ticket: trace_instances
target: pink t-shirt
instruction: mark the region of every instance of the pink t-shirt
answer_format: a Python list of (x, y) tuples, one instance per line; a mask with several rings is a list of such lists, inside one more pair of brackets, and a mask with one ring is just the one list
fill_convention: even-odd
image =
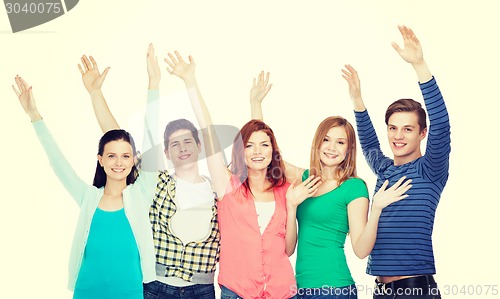
[(250, 194), (246, 195), (245, 189), (234, 175), (230, 182), (229, 190), (218, 205), (218, 218), (221, 237), (220, 246), (220, 257), (218, 282), (244, 298), (273, 298), (281, 299), (290, 298), (295, 295), (296, 283), (291, 263), (285, 251), (286, 214), (286, 194), (289, 184), (273, 188), (275, 203), (275, 211), (263, 234), (260, 233), (254, 201)]

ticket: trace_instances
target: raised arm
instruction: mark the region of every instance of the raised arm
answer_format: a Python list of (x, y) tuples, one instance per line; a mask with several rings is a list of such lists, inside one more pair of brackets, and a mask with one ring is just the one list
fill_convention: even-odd
[(379, 219), (383, 209), (393, 203), (409, 196), (405, 193), (412, 187), (411, 180), (405, 180), (406, 177), (402, 177), (401, 179), (388, 189), (388, 183), (387, 179), (374, 196), (371, 210), (368, 217), (368, 199), (363, 197), (355, 199), (348, 205), (349, 230), (351, 242), (353, 250), (356, 256), (362, 259), (368, 256), (373, 248), (376, 240)]
[(366, 110), (361, 94), (361, 90), (360, 81), (357, 71), (350, 65), (346, 64), (344, 69), (342, 69), (342, 77), (347, 81), (349, 88), (349, 93), (351, 100), (353, 104), (354, 111), (358, 112), (362, 112)]
[(268, 72), (264, 78), (264, 71), (261, 72), (258, 77), (253, 79), (253, 84), (250, 93), (251, 114), (251, 118), (254, 119), (263, 121), (262, 105), (262, 101), (270, 90), (273, 84), (269, 84), (270, 73)]
[(411, 64), (415, 71), (419, 81), (419, 85), (422, 93), (429, 118), (430, 127), (429, 125), (428, 138), (424, 159), (424, 173), (432, 181), (437, 182), (446, 183), (448, 177), (449, 167), (449, 156), (451, 151), (450, 124), (448, 112), (441, 92), (424, 59), (423, 52), (420, 42), (414, 33), (410, 28), (403, 26), (398, 27), (402, 35), (404, 43), (404, 48), (400, 48), (395, 42), (391, 44), (403, 60)]
[[(252, 119), (264, 121), (263, 117), (262, 106), (262, 102), (263, 100), (270, 90), (273, 85), (269, 83), (270, 75), (269, 71), (264, 77), (264, 71), (261, 71), (258, 76), (259, 77), (253, 79), (253, 83), (250, 92), (251, 115)], [(300, 181), (300, 180), (305, 169), (296, 166), (284, 160), (285, 168), (285, 174), (287, 181), (291, 182)]]
[[(153, 153), (143, 154), (156, 145), (153, 137), (157, 136), (158, 124), (158, 105), (159, 93), (160, 71), (157, 59), (154, 55), (154, 49), (152, 44), (150, 44), (147, 53), (147, 69), (149, 77), (148, 90), (148, 99), (146, 107), (146, 117), (144, 126), (143, 145), (142, 149), (143, 153), (142, 160), (142, 170), (155, 171), (163, 167), (164, 169), (161, 154)], [(84, 55), (81, 59), (82, 63), (78, 65), (80, 71), (82, 75), (82, 81), (91, 98), (94, 112), (103, 133), (113, 129), (118, 129), (120, 128), (109, 108), (101, 90), (102, 85), (110, 68), (108, 67), (100, 74), (97, 63), (93, 57)]]
[(89, 186), (79, 178), (63, 155), (38, 111), (32, 91), (32, 87), (28, 85), (26, 81), (17, 75), (15, 81), (17, 88), (12, 86), (15, 93), (18, 98), (21, 105), (29, 117), (41, 144), (43, 147), (49, 160), (51, 166), (56, 175), (66, 189), (80, 206), (86, 191)]
[(404, 44), (402, 49), (397, 43), (393, 42), (392, 45), (395, 50), (396, 50), (403, 60), (411, 64), (415, 70), (417, 76), (420, 83), (424, 83), (429, 81), (432, 79), (432, 75), (423, 57), (423, 53), (422, 48), (420, 42), (414, 33), (411, 29), (405, 26), (397, 26), (402, 36)]
[(159, 85), (161, 78), (161, 73), (159, 65), (157, 56), (155, 55), (155, 51), (154, 47), (152, 43), (150, 43), (147, 50), (147, 61), (148, 83), (148, 90), (159, 90)]
[(352, 66), (347, 64), (343, 70), (342, 68), (342, 77), (347, 81), (349, 89), (349, 93), (353, 106), (355, 114), (358, 134), (359, 139), (363, 154), (366, 160), (373, 172), (377, 173), (382, 172), (384, 168), (393, 164), (391, 159), (383, 155), (378, 138), (369, 115), (364, 104), (361, 94), (360, 80), (357, 71)]
[(32, 87), (28, 85), (26, 81), (17, 75), (15, 78), (15, 82), (17, 86), (17, 90), (13, 84), (12, 87), (15, 93), (19, 100), (19, 101), (25, 112), (30, 118), (31, 122), (35, 122), (43, 119), (42, 118), (36, 106), (35, 100), (32, 91)]
[(91, 98), (93, 109), (98, 122), (103, 133), (113, 129), (118, 129), (120, 128), (118, 124), (110, 111), (103, 94), (101, 88), (110, 68), (109, 66), (100, 74), (97, 63), (92, 56), (87, 57), (85, 54), (81, 58), (82, 63), (78, 65), (82, 78), (83, 83)]
[(161, 78), (161, 73), (158, 61), (153, 44), (151, 43), (148, 47), (146, 55), (146, 62), (148, 77), (148, 90), (144, 124), (141, 167), (141, 170), (152, 171), (164, 170), (166, 168), (163, 157), (162, 143), (157, 140), (160, 126), (159, 121), (160, 101), (159, 86)]
[(225, 193), (231, 177), (231, 174), (224, 161), (219, 141), (208, 110), (202, 96), (196, 79), (195, 72), (196, 65), (193, 58), (189, 55), (189, 63), (185, 61), (176, 50), (174, 54), (168, 53), (168, 58), (165, 58), (165, 62), (170, 66), (167, 69), (169, 73), (178, 77), (184, 81), (192, 107), (203, 133), (203, 137), (209, 171), (214, 185), (215, 190), (220, 200)]

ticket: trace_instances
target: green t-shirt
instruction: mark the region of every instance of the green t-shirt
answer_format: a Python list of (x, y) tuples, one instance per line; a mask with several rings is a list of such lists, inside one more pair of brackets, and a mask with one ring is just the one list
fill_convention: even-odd
[[(298, 244), (296, 264), (296, 276), (298, 288), (320, 288), (324, 286), (335, 287), (342, 287), (355, 284), (348, 267), (344, 251), (344, 245), (349, 228), (347, 205), (355, 199), (362, 197), (368, 198), (368, 191), (365, 182), (358, 178), (349, 178), (338, 187), (322, 195), (306, 199), (297, 209), (298, 231)], [(310, 175), (307, 169), (303, 175), (303, 181)]]

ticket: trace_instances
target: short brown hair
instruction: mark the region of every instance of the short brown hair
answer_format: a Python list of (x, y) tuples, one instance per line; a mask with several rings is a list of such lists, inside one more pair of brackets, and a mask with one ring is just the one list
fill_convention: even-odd
[(168, 146), (169, 140), (172, 134), (177, 131), (182, 130), (189, 130), (191, 133), (196, 143), (196, 144), (200, 145), (201, 143), (199, 138), (198, 131), (194, 125), (193, 123), (188, 120), (184, 119), (178, 119), (168, 123), (165, 129), (164, 134), (164, 146), (166, 150), (168, 150)]
[(426, 112), (422, 107), (420, 103), (412, 99), (399, 99), (391, 104), (387, 109), (385, 116), (385, 122), (387, 126), (389, 119), (391, 115), (397, 112), (415, 112), (417, 113), (419, 128), (420, 126), (420, 133), (427, 127), (426, 118)]

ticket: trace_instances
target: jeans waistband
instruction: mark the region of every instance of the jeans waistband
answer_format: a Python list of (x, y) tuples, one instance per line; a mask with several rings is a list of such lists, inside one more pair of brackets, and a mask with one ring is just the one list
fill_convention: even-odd
[(215, 291), (214, 284), (199, 284), (182, 287), (179, 287), (166, 284), (159, 281), (154, 281), (143, 285), (145, 293), (152, 294), (150, 295), (154, 297), (146, 297), (149, 298), (155, 298), (159, 297), (164, 298), (171, 298), (171, 296), (178, 298), (201, 298), (200, 295), (205, 295), (210, 294), (210, 296), (202, 298), (215, 298)]
[(430, 286), (436, 285), (433, 275), (423, 275), (421, 276), (411, 277), (398, 280), (388, 283), (382, 283), (376, 280), (376, 288), (380, 291), (386, 293), (387, 290), (396, 291), (394, 290), (411, 289), (426, 289)]

